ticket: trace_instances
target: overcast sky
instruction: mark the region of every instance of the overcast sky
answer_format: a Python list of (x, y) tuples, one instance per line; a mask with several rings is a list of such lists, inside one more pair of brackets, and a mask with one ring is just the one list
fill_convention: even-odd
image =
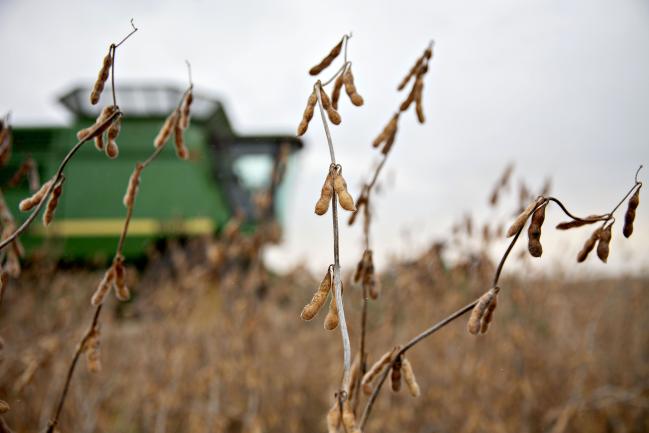
[[(326, 53), (344, 32), (353, 32), (349, 50), (358, 89), (367, 103), (360, 109), (342, 103), (342, 125), (332, 129), (338, 156), (353, 195), (377, 156), (369, 144), (402, 99), (394, 88), (431, 38), (436, 40), (435, 53), (425, 84), (424, 103), (428, 121), (422, 127), (410, 112), (401, 122), (398, 139), (383, 175), (391, 181), (375, 204), (378, 218), (374, 227), (374, 248), (382, 265), (393, 254), (412, 256), (448, 231), (452, 221), (467, 212), (487, 218), (486, 198), (494, 181), (508, 161), (516, 163), (516, 179), (523, 178), (538, 189), (547, 175), (553, 178), (553, 192), (580, 215), (609, 210), (632, 184), (633, 174), (640, 163), (649, 163), (649, 3), (645, 0), (611, 1), (326, 1), (182, 1), (0, 1), (0, 39), (3, 48), (0, 75), (0, 113), (11, 108), (15, 124), (64, 123), (68, 118), (55, 98), (78, 81), (92, 82), (107, 45), (127, 32), (131, 17), (141, 29), (118, 54), (118, 83), (137, 80), (185, 83), (185, 59), (191, 59), (196, 87), (221, 96), (238, 133), (294, 133), (313, 81), (305, 72)], [(327, 166), (328, 154), (321, 126), (316, 117), (306, 136), (306, 148), (298, 160), (287, 211), (287, 240), (268, 255), (272, 264), (282, 267), (305, 261), (311, 269), (323, 269), (331, 260), (331, 218), (315, 216), (313, 210)], [(613, 239), (609, 269), (649, 271), (649, 206), (645, 202), (639, 208), (636, 234), (629, 241), (621, 238), (621, 222)], [(572, 261), (588, 232), (555, 235), (548, 224), (546, 252), (537, 268), (550, 268), (553, 260)], [(359, 256), (360, 227), (345, 228), (341, 232), (343, 265), (352, 264)], [(558, 212), (547, 213), (552, 224), (561, 218)], [(589, 269), (605, 269), (594, 261)]]

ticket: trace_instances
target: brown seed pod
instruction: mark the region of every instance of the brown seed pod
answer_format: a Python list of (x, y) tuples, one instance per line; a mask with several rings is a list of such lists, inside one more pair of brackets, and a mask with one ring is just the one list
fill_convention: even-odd
[(602, 230), (601, 228), (598, 228), (592, 232), (591, 236), (587, 239), (579, 253), (578, 252), (577, 261), (580, 263), (584, 261), (595, 246), (596, 243), (599, 239), (600, 234)]
[(62, 191), (63, 184), (66, 178), (62, 176), (52, 190), (47, 204), (45, 213), (43, 215), (43, 225), (47, 226), (52, 222)]
[(541, 233), (541, 228), (545, 218), (546, 205), (542, 205), (537, 208), (532, 215), (531, 222), (528, 228), (528, 249), (530, 253), (533, 257), (540, 257), (542, 254), (542, 246), (540, 241)]
[(119, 134), (121, 127), (121, 119), (118, 119), (112, 123), (108, 129), (107, 136), (108, 142), (105, 148), (105, 152), (108, 157), (115, 160), (119, 153), (119, 149), (116, 142), (116, 139)]
[(307, 104), (304, 111), (302, 119), (298, 127), (297, 136), (301, 136), (307, 131), (309, 122), (310, 122), (313, 116), (316, 103), (317, 103), (317, 97), (315, 88), (307, 100)]
[(19, 209), (24, 212), (26, 212), (30, 210), (36, 206), (42, 201), (51, 185), (54, 180), (49, 180), (43, 184), (39, 190), (31, 196), (27, 198), (22, 200), (19, 205)]
[(109, 76), (110, 68), (112, 64), (112, 57), (113, 47), (111, 46), (108, 54), (104, 57), (103, 62), (96, 81), (91, 92), (90, 101), (92, 105), (96, 105), (100, 98), (102, 92), (104, 88), (105, 83)]
[(330, 99), (327, 94), (321, 86), (318, 86), (320, 93), (323, 108), (324, 108), (327, 113), (329, 119), (333, 124), (337, 125), (341, 123), (341, 118), (339, 114), (333, 107)]
[(361, 384), (363, 388), (363, 392), (367, 395), (370, 395), (372, 392), (372, 386), (371, 384), (381, 371), (389, 364), (391, 360), (392, 354), (399, 350), (396, 348), (383, 354), (370, 368), (365, 374), (361, 380)]
[(115, 279), (114, 280), (114, 286), (116, 298), (121, 301), (126, 301), (130, 299), (130, 293), (125, 281), (125, 272), (124, 259), (122, 255), (117, 255), (114, 260), (113, 266), (114, 270)]
[(596, 222), (601, 221), (602, 216), (598, 215), (592, 215), (580, 220), (574, 220), (566, 222), (559, 223), (556, 227), (556, 229), (565, 230), (584, 226), (585, 225), (592, 224)]
[(361, 106), (365, 103), (361, 95), (359, 95), (355, 86), (354, 81), (353, 74), (350, 66), (343, 74), (343, 83), (345, 87), (345, 90), (351, 101), (353, 105), (357, 106)]
[(364, 274), (365, 270), (365, 253), (364, 253), (361, 259), (357, 264), (357, 265), (353, 278), (354, 283), (358, 283), (360, 281)]
[(375, 276), (375, 271), (373, 261), (373, 255), (371, 250), (366, 250), (363, 257), (364, 263), (364, 268), (363, 279), (362, 281), (364, 290), (368, 293), (372, 299), (376, 300), (378, 296), (377, 284)]
[(164, 145), (168, 140), (171, 134), (174, 130), (175, 126), (178, 121), (178, 110), (174, 110), (173, 112), (169, 114), (159, 132), (154, 140), (154, 147), (158, 148)]
[(327, 330), (334, 330), (338, 326), (339, 320), (338, 309), (337, 307), (335, 289), (332, 283), (332, 287), (331, 294), (332, 294), (328, 312), (325, 318), (324, 323), (324, 328)]
[(174, 139), (175, 147), (178, 158), (183, 160), (187, 160), (189, 156), (189, 153), (184, 141), (183, 130), (180, 125), (180, 122), (177, 122), (174, 128)]
[(99, 135), (94, 138), (95, 148), (100, 151), (104, 150), (104, 142), (103, 135)]
[(341, 416), (340, 409), (338, 401), (336, 401), (332, 406), (328, 412), (326, 417), (327, 423), (328, 433), (338, 433), (338, 429), (340, 425), (341, 420)]
[(418, 75), (412, 88), (406, 99), (402, 102), (399, 108), (402, 113), (408, 109), (412, 102), (414, 102), (420, 92), (420, 90), (423, 85), (423, 79)]
[(413, 76), (415, 76), (419, 70), (423, 62), (423, 58), (418, 58), (414, 65), (413, 65), (408, 73), (402, 80), (399, 84), (397, 88), (400, 91), (404, 89)]
[(394, 361), (392, 365), (392, 369), (390, 377), (391, 388), (393, 392), (399, 392), (401, 387), (401, 375), (402, 361), (400, 357)]
[(342, 171), (341, 171), (334, 174), (333, 187), (338, 197), (339, 202), (342, 208), (348, 211), (354, 211), (356, 210), (353, 199), (347, 190), (347, 185), (342, 175)]
[(338, 108), (338, 103), (341, 91), (343, 84), (343, 75), (345, 74), (339, 74), (334, 83), (334, 86), (332, 91), (331, 102), (333, 108), (337, 110)]
[(330, 170), (326, 178), (321, 190), (321, 195), (316, 204), (315, 209), (315, 213), (318, 215), (324, 215), (327, 211), (332, 198), (334, 189), (334, 185), (333, 176)]
[(477, 335), (481, 330), (482, 320), (486, 312), (496, 297), (500, 289), (497, 287), (491, 289), (481, 296), (472, 311), (467, 325), (467, 329), (470, 334)]
[(100, 305), (103, 301), (114, 280), (115, 276), (114, 268), (112, 265), (105, 273), (96, 290), (91, 299), (91, 303), (94, 307)]
[(497, 306), (497, 294), (488, 306), (486, 311), (480, 322), (480, 333), (485, 334), (488, 330), (490, 324), (493, 318), (494, 312)]
[(302, 319), (308, 321), (313, 319), (317, 314), (326, 301), (328, 295), (331, 290), (332, 282), (330, 269), (328, 269), (318, 289), (314, 294), (311, 300), (303, 309), (300, 316)]
[(417, 117), (418, 120), (420, 124), (424, 124), (425, 122), (425, 116), (423, 111), (423, 107), (421, 95), (421, 91), (415, 101), (415, 109)]
[(86, 357), (88, 371), (92, 373), (96, 373), (101, 371), (100, 348), (100, 335), (99, 328), (95, 327), (84, 343), (84, 350)]
[(373, 147), (377, 148), (391, 136), (396, 131), (397, 127), (398, 120), (400, 113), (394, 114), (390, 120), (386, 125), (380, 134), (376, 137), (372, 143)]
[(544, 198), (540, 197), (533, 201), (524, 209), (522, 213), (518, 215), (514, 222), (509, 228), (506, 235), (508, 237), (512, 237), (521, 230), (524, 226), (529, 216), (538, 204), (545, 200)]
[(125, 196), (124, 195), (123, 202), (124, 206), (128, 208), (134, 204), (139, 188), (141, 174), (144, 167), (143, 163), (138, 162), (135, 168), (130, 177)]
[(342, 421), (344, 428), (347, 433), (361, 433), (356, 424), (356, 419), (350, 403), (349, 399), (345, 399), (342, 405)]
[(329, 66), (341, 52), (343, 46), (344, 38), (335, 46), (334, 46), (327, 56), (322, 59), (321, 62), (314, 66), (309, 70), (309, 74), (313, 76), (317, 75), (323, 70)]
[(402, 369), (404, 380), (409, 390), (410, 394), (414, 397), (420, 397), (420, 388), (417, 382), (415, 377), (414, 372), (410, 363), (405, 357), (403, 357), (402, 364)]
[(633, 232), (633, 226), (637, 209), (640, 201), (639, 197), (640, 187), (638, 188), (628, 201), (628, 206), (625, 215), (625, 220), (623, 229), (623, 233), (626, 238), (629, 238)]
[(390, 129), (389, 134), (381, 151), (382, 154), (387, 155), (391, 149), (396, 137), (396, 135), (398, 128), (397, 124), (395, 123), (393, 128)]
[(612, 236), (612, 223), (600, 231), (599, 239), (597, 245), (597, 254), (602, 262), (606, 263), (609, 253), (609, 249), (610, 243)]
[(193, 101), (193, 90), (191, 86), (187, 92), (182, 102), (181, 107), (181, 111), (179, 123), (182, 129), (187, 129), (190, 123), (190, 108)]

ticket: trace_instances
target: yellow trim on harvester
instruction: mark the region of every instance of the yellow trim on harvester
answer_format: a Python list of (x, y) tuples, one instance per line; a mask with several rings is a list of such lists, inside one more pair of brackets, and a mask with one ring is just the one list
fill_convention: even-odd
[[(69, 219), (55, 220), (46, 228), (40, 225), (34, 227), (33, 232), (40, 235), (47, 236), (74, 237), (97, 236), (120, 236), (124, 223), (124, 218), (108, 218), (106, 219)], [(135, 236), (147, 236), (161, 234), (184, 234), (188, 235), (209, 234), (213, 233), (215, 228), (213, 220), (209, 218), (195, 218), (166, 222), (148, 218), (135, 218), (130, 221), (128, 233)]]

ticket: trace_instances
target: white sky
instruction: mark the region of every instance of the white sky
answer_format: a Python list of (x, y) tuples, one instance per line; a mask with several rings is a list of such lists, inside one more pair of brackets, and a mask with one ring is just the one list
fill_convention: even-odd
[[(267, 1), (109, 1), (0, 1), (0, 39), (3, 49), (0, 77), (0, 113), (11, 108), (15, 123), (61, 123), (68, 119), (55, 98), (75, 83), (93, 80), (107, 45), (128, 31), (131, 16), (141, 30), (118, 53), (117, 81), (185, 82), (185, 59), (191, 59), (196, 87), (220, 95), (239, 134), (295, 131), (313, 80), (305, 72), (326, 53), (344, 32), (353, 31), (350, 47), (357, 87), (367, 102), (360, 110), (343, 102), (341, 126), (332, 129), (338, 158), (354, 196), (376, 155), (369, 144), (402, 99), (394, 88), (431, 37), (436, 40), (435, 54), (425, 85), (424, 104), (428, 122), (421, 127), (410, 112), (402, 121), (397, 141), (384, 175), (394, 180), (375, 204), (379, 215), (374, 228), (374, 248), (382, 265), (391, 254), (414, 255), (438, 236), (446, 234), (453, 220), (468, 211), (487, 216), (485, 202), (494, 181), (507, 161), (516, 163), (516, 174), (538, 187), (547, 175), (553, 178), (553, 192), (579, 214), (609, 210), (630, 185), (636, 167), (649, 161), (649, 6), (646, 1), (398, 1)], [(313, 210), (328, 162), (326, 143), (316, 116), (306, 136), (306, 148), (300, 158), (288, 211), (287, 241), (269, 254), (270, 262), (283, 268), (301, 261), (319, 271), (331, 261), (331, 218), (315, 216)], [(623, 240), (619, 223), (613, 240), (608, 269), (649, 271), (649, 205), (641, 202), (634, 237)], [(554, 260), (572, 262), (587, 232), (553, 235), (549, 223), (560, 219), (559, 212), (551, 212), (545, 234), (547, 255), (536, 268), (551, 268)], [(360, 227), (344, 227), (341, 234), (342, 265), (351, 265), (359, 256)], [(600, 271), (605, 267), (594, 262), (588, 269)]]

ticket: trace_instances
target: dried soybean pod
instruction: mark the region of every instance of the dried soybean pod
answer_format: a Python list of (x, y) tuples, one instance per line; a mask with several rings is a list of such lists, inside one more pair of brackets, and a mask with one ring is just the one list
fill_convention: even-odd
[(597, 245), (597, 254), (602, 262), (606, 263), (609, 253), (609, 249), (610, 243), (612, 236), (612, 223), (602, 230), (601, 230), (599, 238)]
[(392, 363), (392, 369), (390, 377), (391, 387), (393, 392), (399, 392), (401, 387), (401, 375), (402, 361), (400, 356)]
[(409, 390), (410, 394), (414, 397), (420, 397), (420, 388), (417, 382), (415, 377), (414, 372), (410, 363), (405, 357), (403, 357), (402, 364), (402, 369), (404, 380)]
[(91, 303), (94, 307), (100, 305), (103, 301), (115, 278), (115, 273), (112, 265), (105, 273), (96, 290), (91, 299)]
[(324, 323), (324, 328), (327, 330), (333, 330), (337, 327), (339, 322), (339, 318), (336, 300), (335, 290), (332, 286), (331, 294), (332, 294), (328, 312), (325, 318)]
[(104, 143), (103, 134), (100, 134), (94, 138), (95, 148), (100, 151), (104, 150)]
[(185, 160), (189, 158), (189, 153), (184, 141), (183, 130), (180, 125), (180, 122), (177, 122), (174, 128), (174, 140), (176, 153), (179, 159)]
[(358, 94), (354, 81), (353, 74), (350, 66), (343, 74), (343, 83), (345, 86), (345, 90), (351, 101), (353, 105), (358, 106), (362, 106), (364, 103), (362, 96)]
[(540, 257), (542, 254), (542, 246), (540, 241), (541, 233), (541, 228), (545, 218), (546, 205), (540, 205), (534, 212), (531, 219), (531, 222), (528, 228), (528, 249), (530, 253), (533, 257)]
[(328, 269), (326, 274), (321, 283), (318, 289), (314, 294), (311, 300), (303, 309), (300, 316), (302, 320), (308, 321), (313, 319), (317, 314), (326, 301), (328, 295), (331, 290), (332, 282), (330, 269)]
[(100, 98), (102, 92), (104, 88), (105, 83), (109, 76), (110, 68), (112, 64), (112, 60), (113, 46), (111, 46), (108, 53), (103, 60), (102, 66), (98, 74), (97, 80), (94, 84), (90, 97), (90, 101), (92, 105), (96, 105)]
[(189, 125), (190, 121), (190, 108), (193, 101), (193, 89), (191, 85), (182, 101), (180, 119), (179, 124), (182, 129), (187, 129)]
[(392, 126), (394, 127), (389, 130), (389, 134), (381, 151), (382, 155), (387, 155), (391, 149), (395, 140), (398, 127), (396, 123)]
[(62, 189), (65, 178), (62, 176), (61, 178), (53, 188), (48, 201), (45, 213), (43, 215), (43, 223), (46, 227), (50, 224), (53, 219), (60, 197), (62, 193)]
[(332, 107), (332, 103), (324, 89), (320, 86), (318, 86), (318, 90), (319, 90), (323, 107), (327, 113), (329, 119), (333, 124), (337, 125), (341, 123), (341, 118), (338, 112)]
[(358, 283), (364, 275), (365, 269), (365, 254), (364, 252), (360, 261), (359, 259), (353, 278), (354, 283)]
[(340, 171), (334, 174), (333, 187), (338, 197), (339, 202), (342, 208), (348, 211), (355, 211), (356, 207), (354, 206), (354, 202), (352, 197), (347, 190), (347, 185), (342, 175), (342, 169)]
[(467, 328), (468, 332), (474, 335), (478, 334), (481, 328), (481, 321), (487, 309), (492, 302), (496, 293), (494, 289), (491, 289), (481, 296), (472, 311), (469, 320), (467, 324)]
[(114, 159), (119, 155), (119, 149), (116, 142), (116, 139), (119, 134), (121, 127), (121, 119), (116, 119), (110, 126), (108, 130), (107, 135), (108, 142), (105, 148), (105, 153), (109, 158)]
[(598, 215), (592, 215), (582, 219), (578, 220), (574, 220), (557, 224), (556, 229), (565, 230), (579, 227), (601, 221), (602, 216)]
[(363, 392), (367, 395), (370, 395), (372, 392), (372, 388), (371, 383), (376, 377), (390, 361), (392, 355), (396, 349), (387, 352), (383, 354), (379, 360), (375, 362), (365, 374), (361, 380), (361, 384), (363, 388)]
[(54, 180), (49, 180), (43, 184), (39, 190), (31, 196), (27, 198), (22, 200), (19, 205), (19, 209), (24, 212), (28, 211), (35, 207), (42, 201), (46, 194), (49, 188), (53, 181)]
[(329, 204), (332, 198), (334, 189), (334, 183), (332, 174), (331, 169), (326, 178), (321, 190), (321, 195), (315, 206), (315, 213), (318, 215), (324, 215), (327, 211), (329, 207)]
[(320, 63), (314, 66), (309, 70), (309, 74), (313, 76), (317, 75), (323, 70), (330, 65), (337, 56), (341, 53), (344, 40), (344, 38), (340, 40), (340, 41), (329, 53), (326, 57), (322, 59)]
[(338, 429), (341, 421), (341, 414), (339, 405), (337, 400), (329, 410), (326, 418), (327, 422), (328, 433), (338, 433)]
[(175, 127), (178, 120), (178, 110), (174, 110), (166, 119), (162, 127), (154, 140), (154, 147), (158, 148), (162, 146), (166, 143)]
[(397, 88), (399, 91), (403, 90), (412, 77), (416, 74), (419, 69), (422, 62), (422, 58), (419, 58), (411, 68), (409, 72), (402, 80), (399, 84)]
[(114, 260), (114, 264), (113, 265), (115, 278), (114, 281), (115, 294), (117, 299), (121, 301), (126, 301), (130, 299), (130, 293), (128, 288), (125, 282), (125, 274), (124, 259), (122, 255), (117, 255)]
[(405, 100), (401, 103), (400, 108), (399, 106), (401, 112), (406, 111), (409, 107), (411, 103), (415, 101), (418, 91), (419, 88), (422, 84), (422, 79), (418, 76), (416, 79), (414, 84), (410, 92)]
[(123, 199), (124, 206), (128, 208), (133, 206), (136, 197), (138, 192), (140, 181), (141, 173), (144, 167), (142, 163), (138, 162), (135, 168), (130, 177), (126, 193)]
[(91, 332), (84, 344), (84, 350), (86, 355), (87, 367), (89, 372), (94, 373), (101, 371), (100, 350), (100, 335), (99, 328), (95, 327)]
[(640, 186), (638, 188), (629, 200), (627, 209), (625, 215), (625, 220), (623, 229), (623, 233), (626, 238), (629, 238), (633, 232), (633, 224), (635, 219), (636, 211), (637, 207), (638, 209), (640, 199), (639, 198)]
[(415, 103), (415, 109), (417, 117), (419, 123), (424, 124), (425, 122), (425, 116), (423, 111), (423, 107), (421, 95), (416, 98)]
[(592, 232), (591, 236), (587, 239), (579, 253), (578, 252), (577, 261), (580, 263), (584, 261), (595, 246), (595, 245), (599, 238), (602, 229), (598, 228)]
[(345, 74), (341, 74), (336, 78), (332, 92), (331, 101), (332, 107), (337, 110), (338, 108), (338, 103), (340, 95), (341, 90), (343, 85), (343, 75)]
[(342, 405), (342, 420), (344, 428), (347, 433), (361, 433), (359, 429), (357, 428), (356, 423), (356, 419), (350, 403), (349, 399), (345, 399)]
[(521, 230), (524, 226), (529, 216), (537, 205), (544, 199), (542, 198), (537, 198), (529, 204), (525, 210), (520, 214), (517, 217), (514, 222), (509, 228), (506, 234), (507, 237), (512, 237)]
[(317, 102), (317, 97), (315, 87), (313, 91), (307, 100), (307, 104), (304, 111), (302, 119), (298, 127), (297, 131), (297, 135), (301, 136), (307, 131), (309, 122), (312, 118), (314, 113), (314, 109)]
[(488, 330), (488, 328), (493, 318), (494, 312), (497, 306), (497, 293), (493, 298), (480, 322), (480, 333), (485, 334)]

